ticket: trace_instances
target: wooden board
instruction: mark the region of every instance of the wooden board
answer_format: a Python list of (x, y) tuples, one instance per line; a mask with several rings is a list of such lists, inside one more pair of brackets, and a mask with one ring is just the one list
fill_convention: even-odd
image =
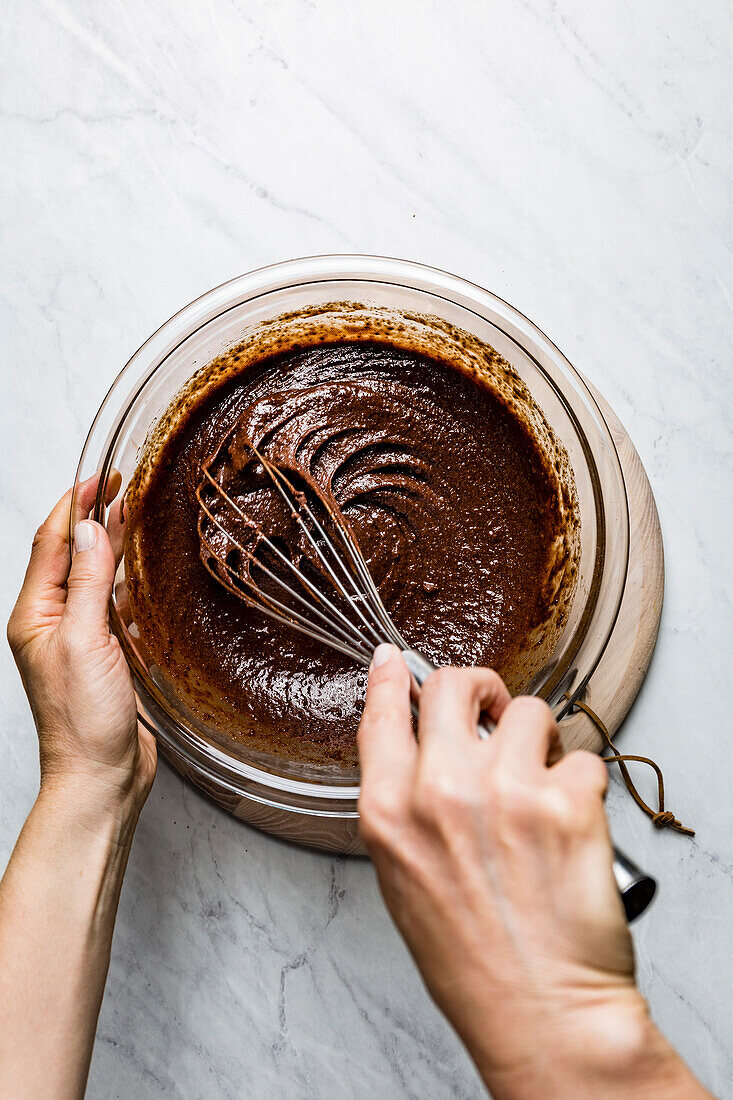
[[(614, 632), (583, 697), (606, 724), (612, 735), (618, 730), (639, 691), (650, 662), (659, 629), (664, 589), (664, 562), (662, 538), (656, 506), (646, 473), (631, 440), (613, 411), (595, 389), (588, 383), (607, 421), (619, 454), (628, 493), (630, 516), (630, 556), (626, 587)], [(232, 793), (195, 773), (172, 750), (161, 745), (161, 751), (176, 770), (232, 815), (262, 830), (302, 845), (327, 851), (358, 855), (364, 852), (359, 836), (357, 820), (322, 817), (269, 807)], [(566, 749), (583, 748), (598, 752), (602, 746), (601, 737), (590, 719), (581, 712), (564, 719), (561, 723), (562, 739)]]

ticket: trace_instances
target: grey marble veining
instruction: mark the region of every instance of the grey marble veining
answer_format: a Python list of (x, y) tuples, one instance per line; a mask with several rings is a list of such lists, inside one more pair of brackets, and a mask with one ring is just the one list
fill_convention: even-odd
[[(4, 171), (0, 174), (2, 378), (2, 615), (9, 613), (35, 527), (69, 481), (93, 414), (117, 371), (158, 323), (207, 288), (263, 263), (316, 252), (361, 251), (405, 256), (447, 268), (487, 286), (531, 316), (610, 399), (640, 450), (658, 499), (667, 555), (667, 593), (660, 640), (649, 677), (620, 738), (625, 750), (653, 754), (666, 768), (669, 805), (699, 830), (694, 841), (654, 831), (614, 780), (608, 805), (616, 840), (661, 879), (660, 900), (635, 929), (640, 981), (661, 1027), (714, 1092), (732, 1097), (733, 819), (730, 802), (731, 479), (733, 12), (727, 0), (590, 3), (583, 0), (460, 0), (453, 2), (298, 0), (149, 0), (99, 6), (90, 0), (9, 0), (4, 9), (0, 74)], [(304, 852), (248, 830), (219, 811), (162, 766), (139, 829), (124, 890), (88, 1092), (92, 1098), (203, 1097), (476, 1097), (479, 1080), (453, 1034), (434, 1010), (381, 904), (369, 863)], [(7, 649), (0, 662), (2, 696), (0, 844), (4, 861), (35, 794), (38, 768), (31, 720)]]

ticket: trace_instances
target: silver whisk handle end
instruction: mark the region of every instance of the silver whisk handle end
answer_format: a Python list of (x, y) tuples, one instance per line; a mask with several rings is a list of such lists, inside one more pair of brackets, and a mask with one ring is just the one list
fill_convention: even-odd
[(631, 860), (623, 853), (614, 846), (613, 851), (613, 871), (615, 882), (623, 904), (627, 920), (630, 923), (644, 912), (648, 907), (656, 894), (657, 884), (655, 879), (645, 873)]

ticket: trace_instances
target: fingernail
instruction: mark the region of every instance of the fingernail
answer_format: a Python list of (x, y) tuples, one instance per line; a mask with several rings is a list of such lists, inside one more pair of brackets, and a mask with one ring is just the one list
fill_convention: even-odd
[(381, 643), (375, 649), (372, 658), (371, 667), (376, 669), (387, 663), (394, 654), (399, 652), (395, 646), (388, 643)]
[(86, 521), (81, 521), (76, 526), (74, 530), (74, 545), (76, 552), (82, 552), (93, 548), (97, 541), (97, 532), (96, 527), (93, 523)]

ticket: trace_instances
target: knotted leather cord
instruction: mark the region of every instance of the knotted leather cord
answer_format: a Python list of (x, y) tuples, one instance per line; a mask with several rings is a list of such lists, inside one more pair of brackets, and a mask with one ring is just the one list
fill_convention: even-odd
[[(695, 836), (695, 831), (682, 825), (672, 812), (664, 808), (664, 784), (662, 770), (652, 759), (639, 755), (618, 753), (606, 726), (598, 715), (584, 702), (576, 700), (570, 711), (580, 710), (593, 722), (603, 737), (606, 749), (610, 749), (614, 756), (600, 756), (608, 764), (618, 764), (627, 789), (636, 803), (658, 828), (668, 827), (688, 836)], [(653, 769), (657, 777), (658, 795), (658, 807), (657, 812), (645, 802), (637, 790), (626, 765), (630, 761), (647, 764)]]

